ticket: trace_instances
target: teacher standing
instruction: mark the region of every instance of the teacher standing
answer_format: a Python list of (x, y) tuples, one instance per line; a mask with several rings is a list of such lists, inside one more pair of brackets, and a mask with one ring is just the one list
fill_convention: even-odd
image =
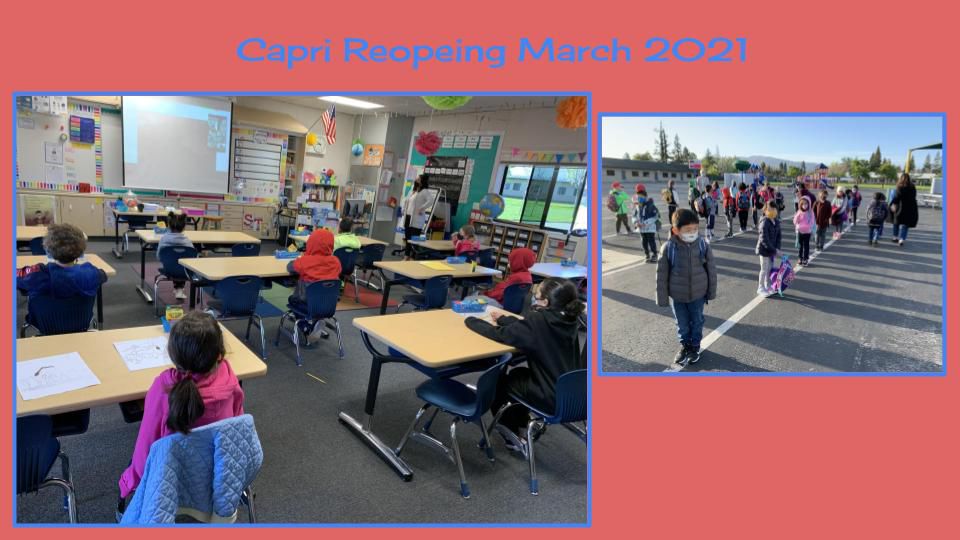
[(909, 228), (917, 227), (919, 217), (916, 188), (907, 173), (902, 173), (898, 182), (894, 195), (890, 202), (890, 208), (893, 214), (893, 241), (902, 247), (906, 239)]
[(421, 234), (426, 223), (427, 215), (433, 202), (431, 193), (426, 191), (429, 186), (429, 179), (427, 174), (421, 174), (416, 179), (412, 190), (402, 203), (404, 227), (404, 238), (405, 242), (404, 251), (406, 260), (412, 259), (413, 249), (409, 241), (413, 237)]

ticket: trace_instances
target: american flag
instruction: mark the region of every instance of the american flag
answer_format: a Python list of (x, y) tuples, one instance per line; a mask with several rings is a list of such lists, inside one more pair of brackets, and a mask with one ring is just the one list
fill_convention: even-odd
[(328, 144), (333, 145), (336, 140), (336, 128), (335, 105), (333, 105), (329, 110), (325, 110), (322, 115), (322, 121), (324, 129), (324, 133)]

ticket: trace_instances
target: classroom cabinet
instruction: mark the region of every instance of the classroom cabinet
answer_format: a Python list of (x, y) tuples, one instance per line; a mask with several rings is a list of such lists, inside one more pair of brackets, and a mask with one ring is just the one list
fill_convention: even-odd
[(96, 197), (70, 196), (60, 196), (59, 201), (59, 222), (71, 224), (78, 227), (89, 236), (104, 236), (104, 216), (103, 199)]
[(274, 211), (272, 207), (256, 206), (242, 206), (243, 214), (241, 224), (241, 232), (243, 232), (262, 239), (271, 239), (276, 237), (276, 231), (274, 225)]

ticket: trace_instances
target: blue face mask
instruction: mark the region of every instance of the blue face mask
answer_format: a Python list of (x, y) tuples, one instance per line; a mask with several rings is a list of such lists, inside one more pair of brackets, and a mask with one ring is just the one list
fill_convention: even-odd
[(637, 200), (639, 204), (640, 203), (644, 203), (646, 201), (646, 197), (638, 196)]

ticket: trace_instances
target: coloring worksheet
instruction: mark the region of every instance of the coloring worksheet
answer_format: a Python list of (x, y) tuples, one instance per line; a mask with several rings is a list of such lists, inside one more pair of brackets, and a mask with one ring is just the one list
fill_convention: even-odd
[(24, 400), (38, 399), (100, 384), (99, 380), (86, 364), (78, 353), (72, 353), (47, 357), (17, 363), (17, 387)]
[(115, 342), (114, 346), (130, 371), (134, 371), (159, 367), (173, 366), (167, 352), (167, 336), (159, 336), (152, 338)]

